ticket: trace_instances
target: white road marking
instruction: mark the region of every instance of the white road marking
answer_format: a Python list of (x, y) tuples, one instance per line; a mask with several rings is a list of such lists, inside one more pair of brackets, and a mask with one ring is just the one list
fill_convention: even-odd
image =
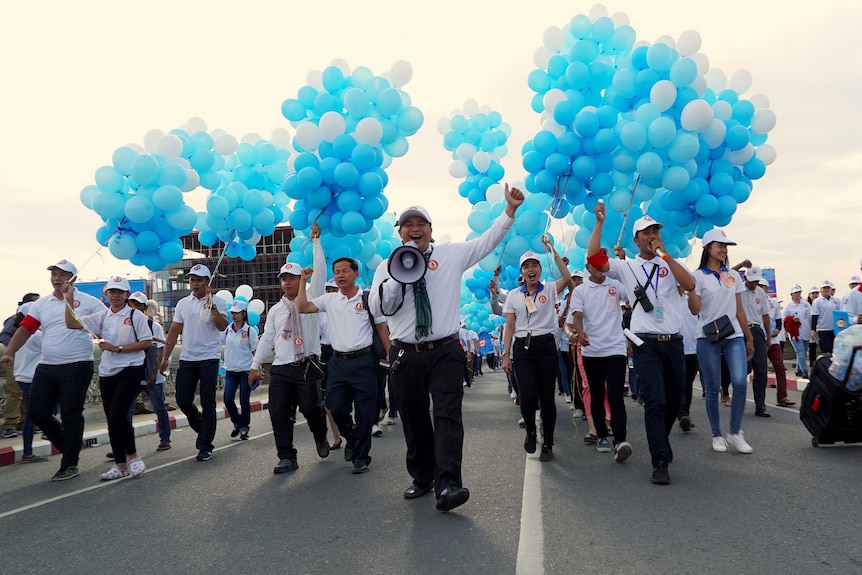
[(526, 459), (523, 488), (520, 530), (516, 568), (516, 575), (544, 575), (544, 546), (541, 483), (541, 470), (542, 464), (537, 457), (527, 457)]

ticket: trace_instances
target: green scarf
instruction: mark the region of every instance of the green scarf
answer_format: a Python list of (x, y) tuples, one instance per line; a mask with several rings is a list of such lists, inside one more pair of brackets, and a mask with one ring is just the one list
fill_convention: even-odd
[[(432, 312), (426, 286), (425, 278), (424, 276), (413, 284), (414, 302), (416, 313), (416, 321), (415, 336), (417, 340), (427, 336), (431, 333), (432, 317)], [(432, 253), (430, 251), (423, 254), (426, 264), (426, 269)]]

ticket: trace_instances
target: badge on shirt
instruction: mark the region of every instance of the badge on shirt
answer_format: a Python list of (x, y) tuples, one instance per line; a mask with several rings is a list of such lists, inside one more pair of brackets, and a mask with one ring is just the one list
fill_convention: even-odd
[(733, 287), (735, 284), (735, 278), (723, 271), (720, 274), (720, 278), (723, 283), (729, 288)]
[(654, 309), (654, 314), (655, 318), (658, 322), (662, 322), (664, 318), (664, 310), (663, 306), (655, 306)]
[(532, 296), (526, 296), (525, 299), (526, 308), (529, 314), (535, 313), (538, 310)]
[(301, 346), (303, 343), (303, 339), (299, 337), (298, 337), (294, 339), (294, 344), (297, 346)]

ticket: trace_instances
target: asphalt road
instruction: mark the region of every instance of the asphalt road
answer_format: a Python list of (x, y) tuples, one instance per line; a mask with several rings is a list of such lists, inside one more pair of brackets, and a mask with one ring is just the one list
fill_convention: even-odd
[[(813, 448), (795, 410), (771, 407), (772, 419), (754, 418), (751, 402), (742, 426), (755, 454), (713, 453), (702, 401), (695, 392), (692, 434), (673, 431), (674, 460), (671, 486), (653, 486), (640, 406), (627, 399), (632, 459), (621, 465), (582, 442), (587, 423), (573, 424), (566, 404), (558, 402), (556, 461), (542, 464), (522, 451), (523, 431), (517, 427), (518, 411), (506, 394), (502, 372), (481, 376), (465, 395), (465, 485), (471, 489), (471, 501), (451, 513), (437, 513), (432, 496), (406, 502), (400, 495), (410, 481), (404, 467), (405, 448), (400, 424), (385, 427), (385, 436), (373, 440), (371, 469), (364, 475), (352, 475), (339, 450), (319, 460), (306, 426), (298, 425), (299, 471), (288, 475), (272, 475), (276, 458), (267, 411), (253, 413), (251, 441), (230, 440), (229, 425), (221, 421), (213, 460), (194, 462), (194, 435), (188, 428), (174, 431), (174, 450), (155, 454), (157, 435), (137, 439), (148, 470), (142, 479), (100, 483), (97, 475), (106, 469), (105, 446), (82, 452), (80, 477), (61, 483), (48, 482), (58, 462), (0, 467), (0, 573), (125, 573), (444, 574), (604, 574), (847, 574), (862, 573), (859, 479), (862, 445)], [(725, 422), (730, 409), (722, 407)]]

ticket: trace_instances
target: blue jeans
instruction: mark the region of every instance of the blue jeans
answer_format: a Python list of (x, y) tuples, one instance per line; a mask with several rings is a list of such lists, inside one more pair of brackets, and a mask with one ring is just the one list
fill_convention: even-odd
[(722, 340), (712, 344), (705, 338), (699, 338), (697, 342), (697, 355), (700, 365), (702, 380), (705, 386), (706, 396), (706, 410), (714, 438), (722, 435), (721, 430), (718, 400), (721, 382), (721, 359), (723, 355), (730, 373), (731, 383), (733, 390), (731, 408), (730, 433), (739, 433), (746, 402), (747, 384), (747, 369), (746, 348), (744, 338), (739, 337)]
[(790, 341), (796, 354), (796, 370), (797, 370), (807, 377), (809, 373), (806, 360), (806, 353), (808, 348), (809, 342), (801, 339), (794, 341), (791, 337)]
[(23, 393), (24, 422), (22, 427), (23, 443), (23, 455), (33, 455), (33, 450), (32, 446), (34, 434), (34, 426), (29, 414), (29, 405), (31, 382), (17, 382)]
[[(225, 382), (223, 398), (226, 410), (234, 427), (246, 431), (250, 424), (250, 412), (251, 414), (250, 401), (251, 388), (248, 382), (249, 371), (238, 372), (236, 371), (226, 371), (225, 376)], [(235, 400), (237, 390), (239, 391), (240, 405), (240, 412), (238, 412)]]
[(571, 381), (569, 369), (564, 359), (564, 355), (568, 354), (568, 352), (558, 351), (558, 367), (562, 388), (566, 396), (571, 396), (570, 380)]
[[(142, 386), (148, 395), (157, 417), (160, 441), (164, 443), (170, 443), (170, 438), (171, 432), (170, 421), (164, 400), (164, 387), (162, 383), (156, 383), (153, 387)], [(134, 408), (134, 401), (132, 405), (132, 411)]]

